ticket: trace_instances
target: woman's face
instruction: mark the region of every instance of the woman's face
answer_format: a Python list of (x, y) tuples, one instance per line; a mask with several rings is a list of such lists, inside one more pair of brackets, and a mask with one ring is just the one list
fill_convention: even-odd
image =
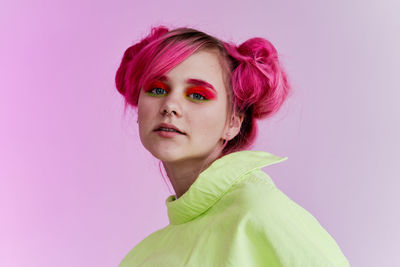
[[(138, 119), (140, 139), (146, 149), (163, 162), (176, 162), (204, 158), (208, 156), (217, 145), (221, 145), (221, 138), (224, 138), (227, 115), (227, 94), (223, 79), (223, 72), (216, 53), (209, 50), (200, 50), (190, 56), (158, 80), (149, 82), (140, 92), (138, 103)], [(172, 124), (183, 133), (160, 131), (156, 131), (160, 123)], [(166, 115), (163, 110), (167, 110), (170, 114)]]

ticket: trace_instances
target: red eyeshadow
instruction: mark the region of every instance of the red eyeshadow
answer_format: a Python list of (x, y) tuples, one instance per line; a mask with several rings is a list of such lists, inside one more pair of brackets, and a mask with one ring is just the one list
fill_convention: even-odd
[(204, 87), (198, 86), (197, 87), (193, 87), (189, 89), (188, 88), (187, 94), (189, 95), (193, 93), (198, 93), (202, 95), (207, 99), (210, 100), (215, 98), (217, 96), (214, 93), (209, 90), (205, 89)]
[(150, 91), (155, 88), (161, 88), (167, 91), (168, 93), (169, 91), (169, 90), (167, 86), (163, 83), (158, 81), (152, 81), (152, 83), (151, 81), (147, 87), (146, 87), (148, 92), (149, 91)]
[(188, 79), (187, 82), (188, 83), (209, 88), (216, 93), (216, 91), (214, 87), (209, 83), (202, 80), (196, 79)]

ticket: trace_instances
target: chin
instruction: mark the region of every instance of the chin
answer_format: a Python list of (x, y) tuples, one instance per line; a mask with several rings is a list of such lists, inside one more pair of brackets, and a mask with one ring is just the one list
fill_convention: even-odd
[(152, 148), (147, 148), (150, 153), (156, 158), (164, 162), (176, 161), (183, 158), (185, 154), (178, 150), (180, 149), (163, 148), (159, 147), (158, 148), (150, 147)]

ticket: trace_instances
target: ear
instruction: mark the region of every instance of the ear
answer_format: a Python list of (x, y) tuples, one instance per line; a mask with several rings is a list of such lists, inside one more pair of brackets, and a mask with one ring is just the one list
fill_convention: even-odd
[(239, 134), (244, 117), (244, 114), (240, 113), (236, 113), (235, 116), (233, 113), (230, 120), (224, 132), (224, 136), (221, 138), (228, 140), (228, 141), (232, 139), (238, 134)]

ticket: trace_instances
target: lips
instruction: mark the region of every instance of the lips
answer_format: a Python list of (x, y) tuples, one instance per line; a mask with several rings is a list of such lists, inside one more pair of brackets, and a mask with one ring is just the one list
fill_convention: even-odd
[(155, 127), (154, 131), (160, 131), (164, 130), (165, 131), (169, 131), (166, 129), (170, 129), (175, 131), (181, 134), (182, 134), (186, 135), (185, 134), (184, 132), (174, 125), (172, 124), (162, 123)]

